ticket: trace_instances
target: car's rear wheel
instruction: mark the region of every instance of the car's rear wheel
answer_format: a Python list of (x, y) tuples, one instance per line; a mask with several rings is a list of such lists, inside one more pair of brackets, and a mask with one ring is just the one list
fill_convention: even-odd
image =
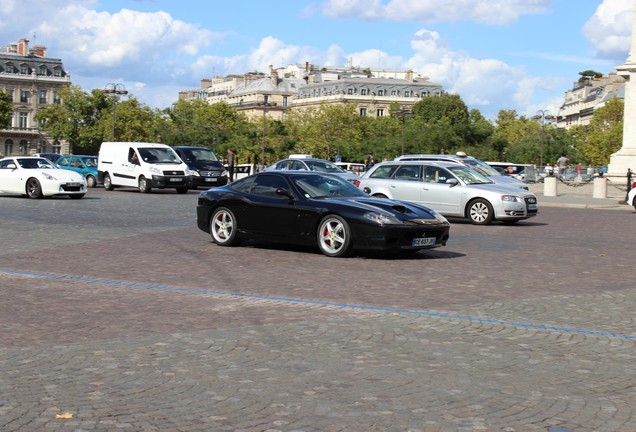
[(373, 194), (375, 195), (371, 195), (376, 198), (387, 199), (388, 197), (386, 195), (382, 194)]
[(97, 183), (96, 178), (92, 175), (88, 175), (86, 178), (88, 187), (91, 188), (95, 187)]
[(105, 190), (111, 191), (115, 188), (114, 187), (112, 183), (110, 175), (107, 173), (104, 174), (104, 179), (103, 181)]
[(472, 224), (481, 225), (485, 225), (489, 224), (493, 220), (494, 212), (492, 207), (490, 203), (486, 200), (480, 198), (470, 202), (467, 211), (467, 215), (470, 220)]
[(237, 221), (235, 216), (231, 210), (225, 207), (220, 207), (214, 211), (210, 220), (210, 232), (213, 242), (222, 246), (230, 246), (236, 244), (237, 240)]
[(345, 256), (350, 252), (351, 244), (351, 231), (347, 222), (342, 217), (335, 215), (329, 215), (324, 218), (319, 225), (317, 233), (318, 245), (323, 254), (330, 257), (341, 257)]
[(27, 180), (26, 188), (27, 196), (30, 198), (34, 199), (38, 199), (43, 197), (42, 188), (40, 182), (35, 178), (31, 178)]
[(143, 176), (141, 176), (138, 181), (138, 188), (140, 192), (145, 193), (149, 193), (151, 190), (151, 185), (149, 181)]

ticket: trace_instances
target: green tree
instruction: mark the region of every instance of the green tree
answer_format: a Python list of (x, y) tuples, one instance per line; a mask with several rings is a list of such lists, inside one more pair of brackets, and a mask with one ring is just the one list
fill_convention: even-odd
[(10, 125), (12, 110), (13, 112), (12, 98), (10, 94), (1, 89), (0, 90), (0, 128), (6, 128)]
[(624, 104), (623, 100), (615, 98), (610, 100), (602, 107), (596, 110), (588, 127), (586, 136), (583, 138), (581, 146), (583, 156), (591, 163), (595, 165), (605, 165), (609, 162), (611, 154), (617, 152), (622, 147), (623, 131), (623, 126)]

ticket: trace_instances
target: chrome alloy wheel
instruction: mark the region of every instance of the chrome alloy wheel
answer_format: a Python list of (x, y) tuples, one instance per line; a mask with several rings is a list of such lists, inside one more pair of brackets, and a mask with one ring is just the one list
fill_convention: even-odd
[(348, 253), (351, 240), (350, 230), (348, 225), (345, 220), (338, 216), (334, 215), (330, 216), (327, 216), (321, 223), (318, 230), (318, 241), (320, 249), (325, 255), (333, 257), (338, 257), (346, 255)]

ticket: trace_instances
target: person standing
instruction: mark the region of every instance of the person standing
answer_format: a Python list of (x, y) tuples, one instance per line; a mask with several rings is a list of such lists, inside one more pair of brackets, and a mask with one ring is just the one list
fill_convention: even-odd
[(373, 152), (369, 152), (366, 159), (365, 166), (365, 171), (367, 171), (375, 164), (375, 160), (373, 154)]
[(229, 182), (232, 182), (234, 178), (235, 155), (231, 148), (228, 148), (226, 157), (228, 168), (229, 178)]
[(544, 169), (545, 171), (546, 176), (552, 176), (553, 174), (553, 168), (548, 161)]
[(561, 154), (561, 157), (557, 159), (556, 165), (558, 166), (558, 174), (560, 178), (564, 173), (568, 163), (569, 163), (569, 159), (566, 154)]

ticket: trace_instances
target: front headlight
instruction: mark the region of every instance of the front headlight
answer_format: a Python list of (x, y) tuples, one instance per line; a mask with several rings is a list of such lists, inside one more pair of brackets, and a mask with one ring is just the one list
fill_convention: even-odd
[(402, 224), (402, 222), (396, 218), (392, 216), (385, 214), (373, 212), (369, 212), (364, 214), (364, 218), (378, 224), (383, 225), (391, 225)]
[(520, 197), (512, 195), (502, 195), (501, 197), (502, 201), (507, 202), (522, 202), (522, 200)]
[(186, 173), (186, 175), (194, 176), (195, 177), (199, 177), (200, 175), (198, 171), (197, 170), (189, 169), (188, 170)]
[(229, 176), (229, 171), (227, 170), (223, 170), (222, 174), (220, 175), (223, 176)]
[(161, 175), (162, 173), (160, 169), (154, 166), (150, 166), (149, 171), (154, 174)]
[(42, 172), (43, 177), (48, 180), (58, 180), (55, 177), (45, 172)]

